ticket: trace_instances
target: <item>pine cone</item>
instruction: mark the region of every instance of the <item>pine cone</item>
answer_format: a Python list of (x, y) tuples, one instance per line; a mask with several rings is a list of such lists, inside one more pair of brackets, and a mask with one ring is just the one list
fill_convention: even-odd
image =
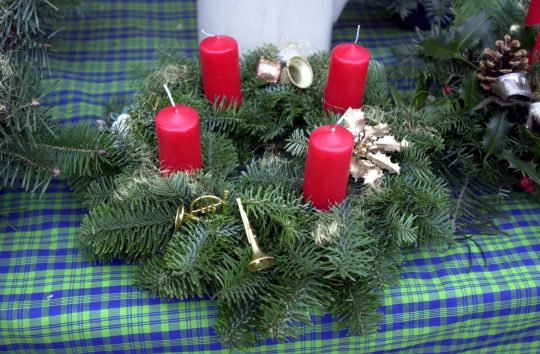
[(492, 87), (492, 83), (500, 76), (506, 74), (514, 72), (519, 72), (526, 73), (528, 69), (528, 51), (524, 49), (520, 49), (521, 45), (518, 40), (513, 40), (510, 35), (505, 35), (503, 40), (498, 40), (495, 42), (496, 50), (489, 48), (485, 48), (483, 53), (485, 58), (479, 62), (480, 71), (477, 75), (481, 85), (485, 90), (490, 91)]

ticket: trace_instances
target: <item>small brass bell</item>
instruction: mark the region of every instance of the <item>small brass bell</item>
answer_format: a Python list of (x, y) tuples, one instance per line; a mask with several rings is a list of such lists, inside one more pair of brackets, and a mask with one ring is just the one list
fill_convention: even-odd
[(246, 213), (243, 208), (240, 197), (236, 199), (239, 208), (241, 217), (243, 222), (247, 237), (252, 249), (252, 256), (251, 260), (246, 267), (249, 272), (254, 272), (262, 270), (268, 268), (272, 266), (274, 262), (274, 257), (266, 255), (260, 248), (257, 243), (256, 238), (251, 228), (248, 217)]
[(300, 51), (294, 48), (285, 48), (280, 50), (278, 55), (284, 66), (282, 70), (280, 80), (285, 83), (290, 83), (300, 88), (304, 89), (310, 87), (313, 81), (313, 70), (307, 59), (300, 52)]
[(262, 56), (260, 58), (257, 67), (257, 78), (267, 83), (275, 84), (279, 83), (286, 84), (291, 84), (299, 88), (304, 89), (309, 87), (312, 85), (314, 76), (312, 68), (308, 60), (296, 50), (291, 48), (284, 48), (278, 54), (279, 60), (269, 60)]
[(310, 87), (313, 81), (313, 72), (311, 66), (306, 58), (299, 56), (295, 56), (288, 59), (286, 63), (285, 69), (286, 79), (294, 85), (302, 89)]

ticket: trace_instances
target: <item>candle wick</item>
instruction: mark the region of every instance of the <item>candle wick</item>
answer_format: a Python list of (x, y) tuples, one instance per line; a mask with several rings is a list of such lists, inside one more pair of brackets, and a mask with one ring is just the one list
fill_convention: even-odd
[[(335, 126), (339, 126), (343, 120), (344, 120), (346, 115), (345, 114), (336, 122)], [(335, 127), (331, 129), (333, 130), (331, 131), (335, 131)]]
[(354, 42), (354, 44), (358, 44), (357, 43), (359, 39), (359, 36), (361, 25), (358, 25), (357, 28), (356, 38)]
[(168, 84), (164, 84), (163, 86), (173, 107), (175, 107), (175, 111), (177, 112), (176, 105), (174, 101), (171, 93), (167, 85)]
[(201, 29), (201, 33), (202, 33), (207, 36), (213, 37), (217, 35), (206, 32), (204, 29)]

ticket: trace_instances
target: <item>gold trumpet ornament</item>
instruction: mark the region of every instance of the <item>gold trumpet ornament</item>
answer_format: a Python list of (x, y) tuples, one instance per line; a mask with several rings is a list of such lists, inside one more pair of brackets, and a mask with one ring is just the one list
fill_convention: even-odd
[(206, 195), (199, 197), (192, 201), (189, 212), (186, 213), (184, 205), (182, 204), (178, 207), (175, 219), (175, 232), (179, 229), (185, 219), (193, 220), (197, 220), (199, 217), (217, 212), (218, 208), (223, 207), (226, 205), (229, 194), (229, 190), (225, 190), (223, 194), (223, 199), (213, 195)]
[(249, 272), (254, 272), (262, 270), (268, 268), (272, 266), (274, 262), (274, 257), (267, 255), (262, 251), (257, 243), (256, 238), (254, 234), (250, 225), (248, 217), (244, 209), (240, 198), (236, 199), (249, 243), (252, 249), (252, 258), (246, 267)]

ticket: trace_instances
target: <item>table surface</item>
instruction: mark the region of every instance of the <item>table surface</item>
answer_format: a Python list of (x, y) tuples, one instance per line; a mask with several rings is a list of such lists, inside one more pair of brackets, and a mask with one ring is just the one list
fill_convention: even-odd
[[(225, 350), (212, 328), (214, 305), (212, 301), (164, 302), (130, 285), (135, 267), (124, 264), (93, 265), (83, 260), (74, 246), (74, 238), (85, 211), (62, 180), (56, 180), (40, 199), (15, 191), (0, 191), (0, 352), (91, 352), (146, 353), (180, 351), (200, 352)], [(263, 340), (249, 352), (353, 352), (540, 353), (540, 205), (520, 194), (500, 205), (506, 216), (496, 221), (506, 233), (476, 236), (478, 246), (471, 242), (459, 242), (446, 252), (416, 250), (407, 253), (400, 283), (386, 290), (381, 310), (385, 315), (379, 332), (367, 337), (351, 336), (336, 330), (330, 314), (313, 317), (314, 326), (306, 329), (302, 336), (288, 344)], [(89, 2), (83, 17), (72, 14), (60, 23), (67, 28), (57, 36), (60, 40), (51, 56), (51, 77), (45, 79), (45, 84), (61, 79), (60, 86), (49, 96), (47, 104), (55, 106), (61, 120), (68, 122), (97, 119), (102, 115), (104, 103), (114, 95), (129, 96), (136, 92), (130, 81), (138, 66), (150, 64), (161, 48), (175, 48), (192, 55), (197, 48), (196, 31), (196, 4), (194, 0), (95, 0)], [(382, 9), (370, 7), (360, 1), (350, 1), (334, 31), (334, 43), (349, 41), (355, 36), (356, 24), (362, 24), (360, 42), (369, 48), (373, 57), (387, 64), (396, 64), (389, 50), (393, 45), (410, 43), (413, 33), (400, 30)]]

